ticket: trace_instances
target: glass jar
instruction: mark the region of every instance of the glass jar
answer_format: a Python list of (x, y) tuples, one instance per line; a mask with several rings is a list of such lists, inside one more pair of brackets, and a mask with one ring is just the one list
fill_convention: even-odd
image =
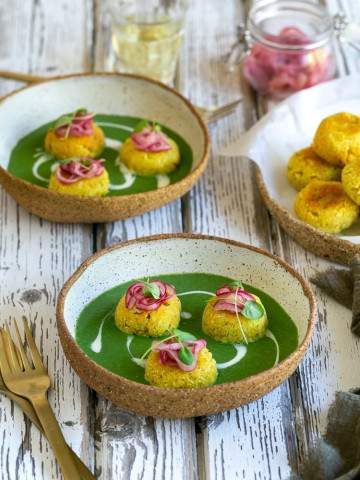
[(303, 0), (259, 0), (250, 11), (246, 30), (243, 37), (248, 49), (247, 54), (243, 60), (243, 72), (245, 77), (256, 91), (273, 99), (280, 100), (295, 92), (328, 80), (334, 77), (336, 70), (333, 42), (334, 33), (333, 19), (322, 6)]

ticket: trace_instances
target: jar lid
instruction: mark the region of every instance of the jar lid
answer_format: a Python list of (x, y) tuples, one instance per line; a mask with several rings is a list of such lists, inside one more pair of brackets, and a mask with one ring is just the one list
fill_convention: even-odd
[[(332, 35), (333, 31), (333, 22), (332, 18), (322, 6), (313, 3), (306, 0), (259, 0), (250, 10), (248, 20), (248, 29), (252, 38), (261, 43), (271, 48), (285, 50), (299, 51), (316, 49), (326, 44)], [(300, 43), (280, 42), (278, 39), (279, 33), (286, 28), (295, 28), (307, 37), (308, 41)]]

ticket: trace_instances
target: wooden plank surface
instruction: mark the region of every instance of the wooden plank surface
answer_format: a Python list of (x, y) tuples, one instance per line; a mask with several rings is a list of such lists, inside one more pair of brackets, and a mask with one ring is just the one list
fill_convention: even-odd
[[(157, 480), (194, 479), (197, 471), (194, 420), (162, 420), (142, 417), (122, 411), (103, 398), (99, 398), (96, 407), (96, 471), (101, 474), (100, 479), (118, 478), (135, 479), (151, 477)], [(182, 230), (181, 201), (179, 200), (169, 205), (150, 213), (121, 222), (116, 222), (97, 229), (97, 245), (103, 247), (120, 241), (158, 233), (178, 232)], [(113, 69), (116, 63), (111, 46), (110, 30), (111, 18), (111, 0), (98, 0), (95, 5), (96, 16), (95, 71)]]
[[(188, 196), (156, 211), (122, 222), (93, 227), (49, 224), (29, 215), (20, 208), (1, 190), (0, 195), (0, 293), (2, 322), (25, 312), (35, 325), (36, 338), (55, 380), (51, 400), (68, 440), (87, 462), (93, 462), (100, 480), (111, 479), (268, 479), (287, 478), (291, 466), (298, 468), (311, 442), (324, 429), (326, 413), (337, 389), (347, 389), (359, 385), (359, 375), (355, 367), (360, 362), (360, 345), (349, 332), (350, 313), (317, 290), (319, 320), (313, 341), (303, 363), (290, 380), (262, 399), (250, 405), (211, 417), (186, 420), (159, 420), (137, 416), (121, 411), (86, 388), (72, 372), (63, 355), (55, 328), (55, 306), (56, 296), (65, 279), (93, 249), (131, 238), (162, 232), (193, 231), (226, 236), (268, 249), (282, 256), (306, 276), (328, 267), (329, 263), (306, 252), (281, 231), (262, 205), (254, 180), (254, 170), (244, 158), (221, 158), (217, 153), (220, 147), (238, 138), (256, 119), (264, 103), (255, 97), (236, 71), (230, 74), (225, 71), (222, 59), (235, 39), (235, 27), (244, 16), (244, 2), (229, 0), (219, 8), (219, 0), (192, 0), (189, 13), (178, 78), (178, 88), (196, 104), (205, 105), (221, 104), (243, 95), (243, 102), (235, 114), (211, 127), (213, 154), (207, 172)], [(0, 5), (0, 67), (49, 75), (69, 71), (113, 69), (115, 64), (110, 44), (111, 0), (62, 0), (51, 2), (1, 0)], [(60, 475), (46, 442), (7, 399), (0, 397), (0, 479), (59, 479)], [(359, 70), (359, 55), (350, 47), (340, 46), (338, 50), (339, 75)], [(360, 22), (360, 4), (355, 0), (326, 0), (331, 13), (341, 9)], [(0, 81), (0, 95), (19, 85)]]
[[(92, 434), (88, 416), (88, 390), (74, 373), (64, 357), (58, 338), (55, 319), (55, 302), (59, 290), (68, 276), (92, 250), (91, 227), (58, 225), (48, 223), (30, 215), (21, 208), (1, 189), (0, 196), (0, 279), (1, 323), (26, 313), (34, 327), (35, 336), (54, 383), (50, 399), (68, 442), (86, 460), (92, 462), (91, 446)], [(28, 0), (7, 0), (0, 2), (0, 68), (24, 71), (35, 71), (40, 74), (52, 74), (89, 68), (91, 46), (88, 35), (89, 27), (92, 17), (89, 3), (60, 0), (56, 2), (40, 2)], [(5, 397), (0, 396), (0, 479), (5, 480), (28, 480), (55, 479), (60, 477), (52, 452), (44, 438)], [(11, 82), (0, 81), (1, 94), (18, 86)]]
[[(350, 313), (317, 290), (319, 305), (319, 320), (311, 347), (300, 367), (289, 381), (259, 401), (248, 406), (203, 420), (198, 442), (203, 444), (203, 459), (199, 464), (201, 477), (212, 479), (241, 478), (287, 478), (290, 472), (290, 466), (296, 468), (304, 457), (310, 444), (324, 428), (327, 410), (334, 397), (336, 390), (358, 386), (360, 382), (358, 371), (352, 367), (360, 362), (359, 341), (349, 332)], [(329, 263), (306, 252), (288, 237), (268, 215), (258, 199), (257, 190), (253, 182), (252, 171), (246, 160), (239, 158), (227, 159), (216, 156), (218, 145), (225, 144), (241, 134), (251, 123), (255, 106), (248, 103), (236, 118), (224, 120), (217, 128), (212, 129), (213, 149), (213, 158), (209, 168), (191, 194), (188, 225), (192, 230), (223, 235), (266, 247), (284, 258), (308, 278), (314, 270), (326, 269)], [(229, 7), (214, 19), (211, 14), (216, 5), (208, 1), (208, 7), (192, 17), (195, 24), (192, 30), (198, 39), (203, 25), (208, 26), (212, 18), (212, 34), (202, 46), (193, 49), (189, 63), (195, 67), (198, 88), (189, 81), (189, 90), (195, 103), (201, 97), (229, 99), (239, 83), (239, 77), (224, 76), (221, 66), (215, 63), (224, 52), (224, 44), (231, 44), (231, 26), (241, 17)], [(347, 65), (358, 65), (358, 58), (348, 59), (349, 48), (341, 49), (343, 54), (342, 73), (346, 73)], [(354, 2), (346, 2), (353, 18), (358, 18), (358, 9)], [(245, 86), (244, 96), (249, 97)]]

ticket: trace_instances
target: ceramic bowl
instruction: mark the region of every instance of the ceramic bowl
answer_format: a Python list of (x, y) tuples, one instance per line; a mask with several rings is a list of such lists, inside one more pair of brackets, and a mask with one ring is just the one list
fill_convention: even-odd
[[(34, 85), (29, 86), (7, 96), (0, 103), (0, 122), (1, 126), (0, 149), (0, 182), (11, 196), (23, 207), (30, 212), (51, 221), (71, 223), (85, 222), (89, 223), (114, 221), (134, 216), (159, 207), (185, 194), (204, 171), (207, 162), (209, 150), (209, 140), (206, 127), (200, 117), (190, 103), (176, 91), (158, 82), (138, 76), (113, 73), (99, 73), (74, 75), (59, 77)], [(67, 112), (76, 110), (80, 106), (84, 106), (90, 111), (155, 120), (176, 132), (186, 141), (192, 150), (193, 160), (190, 172), (182, 179), (172, 184), (150, 191), (128, 195), (101, 197), (84, 197), (61, 194), (25, 181), (9, 173), (7, 169), (11, 151), (22, 137)]]
[[(240, 406), (257, 399), (276, 387), (292, 374), (304, 355), (310, 341), (316, 317), (316, 307), (314, 297), (306, 281), (289, 265), (282, 260), (260, 249), (237, 242), (220, 238), (190, 234), (177, 234), (155, 236), (123, 243), (98, 252), (84, 262), (65, 284), (59, 296), (57, 307), (57, 324), (62, 345), (66, 356), (77, 373), (88, 385), (120, 407), (138, 414), (173, 418), (206, 415)], [(88, 357), (75, 341), (75, 331), (77, 319), (82, 309), (92, 300), (105, 291), (117, 285), (130, 280), (154, 275), (185, 272), (205, 272), (242, 279), (246, 283), (261, 289), (273, 297), (289, 314), (298, 328), (299, 340), (297, 349), (274, 367), (241, 380), (219, 384), (200, 389), (165, 389), (139, 383), (114, 374), (100, 366)]]
[(322, 119), (332, 114), (345, 111), (360, 115), (359, 75), (353, 75), (322, 84), (295, 94), (274, 108), (243, 136), (237, 153), (247, 156), (256, 162), (259, 167), (257, 174), (257, 182), (263, 199), (267, 207), (284, 229), (299, 243), (308, 250), (335, 261), (348, 264), (352, 262), (354, 256), (360, 254), (360, 219), (350, 228), (338, 234), (329, 234), (311, 226), (300, 220), (294, 212), (294, 203), (297, 192), (290, 184), (286, 175), (287, 162), (290, 156), (297, 150), (311, 145), (314, 134)]

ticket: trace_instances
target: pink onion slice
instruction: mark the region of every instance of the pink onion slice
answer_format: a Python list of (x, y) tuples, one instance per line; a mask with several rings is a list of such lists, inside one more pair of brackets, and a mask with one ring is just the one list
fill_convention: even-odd
[[(159, 360), (161, 364), (171, 366), (177, 367), (183, 371), (187, 372), (191, 372), (196, 368), (198, 360), (198, 356), (200, 352), (206, 345), (206, 341), (204, 339), (200, 339), (195, 341), (184, 341), (182, 344), (175, 341), (170, 340), (163, 342), (153, 342), (152, 346), (152, 350), (159, 353)], [(179, 353), (184, 346), (189, 348), (192, 353), (194, 358), (193, 362), (189, 365), (182, 362), (179, 358)]]
[(61, 125), (55, 129), (55, 133), (58, 137), (62, 138), (70, 136), (71, 137), (76, 137), (89, 136), (93, 135), (93, 118), (94, 114), (90, 113), (85, 113), (77, 112), (73, 118), (70, 125), (69, 123)]
[(216, 290), (216, 296), (217, 300), (213, 306), (214, 310), (219, 311), (225, 311), (233, 314), (240, 313), (244, 307), (246, 301), (255, 301), (255, 297), (253, 295), (242, 288), (230, 287), (229, 285), (225, 285)]
[(55, 174), (58, 181), (63, 184), (72, 184), (77, 182), (83, 179), (89, 179), (94, 177), (99, 176), (104, 172), (104, 167), (103, 165), (104, 159), (94, 159), (90, 157), (79, 157), (71, 159), (68, 163), (61, 163), (57, 168)]
[(137, 282), (131, 285), (127, 290), (125, 297), (125, 304), (128, 309), (135, 309), (139, 311), (153, 311), (158, 309), (161, 305), (165, 303), (171, 298), (175, 295), (175, 288), (167, 283), (159, 280), (155, 280), (148, 282), (151, 284), (155, 284), (159, 289), (159, 298), (154, 298), (151, 296), (147, 296), (144, 294), (145, 282)]
[(165, 135), (160, 131), (152, 129), (149, 125), (139, 132), (134, 132), (131, 136), (132, 141), (136, 149), (139, 150), (149, 152), (159, 152), (171, 150), (172, 146), (168, 143), (166, 135)]

